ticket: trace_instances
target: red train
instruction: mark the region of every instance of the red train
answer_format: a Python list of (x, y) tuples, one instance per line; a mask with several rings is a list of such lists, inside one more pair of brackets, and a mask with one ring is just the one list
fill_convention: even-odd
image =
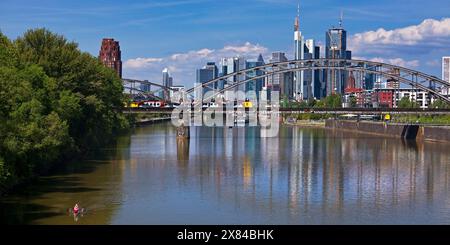
[(146, 101), (143, 101), (139, 102), (138, 107), (141, 108), (163, 108), (169, 106), (166, 102), (162, 101), (154, 100), (150, 100)]

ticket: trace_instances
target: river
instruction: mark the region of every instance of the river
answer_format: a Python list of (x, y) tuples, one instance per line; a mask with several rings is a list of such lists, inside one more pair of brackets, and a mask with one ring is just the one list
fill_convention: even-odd
[[(450, 224), (450, 145), (442, 143), (423, 143), (407, 142), (397, 139), (317, 128), (304, 128), (292, 126), (281, 126), (279, 136), (272, 138), (261, 138), (259, 127), (235, 128), (192, 127), (190, 140), (176, 140), (176, 129), (167, 122), (138, 128), (128, 135), (120, 137), (114, 147), (105, 148), (87, 160), (63, 165), (50, 175), (41, 177), (34, 183), (20, 188), (0, 200), (0, 215), (2, 223), (11, 224)], [(77, 202), (86, 209), (85, 215), (74, 218), (67, 210)]]

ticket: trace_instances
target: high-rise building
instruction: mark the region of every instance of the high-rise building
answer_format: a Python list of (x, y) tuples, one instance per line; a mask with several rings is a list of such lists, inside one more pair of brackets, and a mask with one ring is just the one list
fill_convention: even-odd
[[(222, 58), (220, 63), (221, 69), (220, 76), (222, 76), (234, 73), (243, 70), (247, 68), (247, 63), (244, 57), (233, 57), (231, 58)], [(246, 75), (239, 75), (237, 76), (233, 76), (219, 82), (218, 86), (222, 88), (224, 88), (240, 81), (244, 81), (246, 79)], [(245, 84), (243, 84), (236, 87), (235, 87), (234, 91), (245, 91)]]
[(115, 70), (119, 77), (122, 78), (122, 67), (121, 54), (119, 42), (111, 38), (104, 38), (102, 41), (101, 47), (99, 53), (99, 59), (105, 66)]
[[(313, 98), (319, 98), (323, 97), (321, 89), (325, 89), (325, 84), (322, 85), (320, 79), (322, 76), (321, 71), (317, 70), (304, 70), (294, 72), (293, 76), (294, 84), (294, 88), (293, 95), (289, 95), (297, 100), (305, 100)], [(320, 59), (320, 47), (316, 46), (314, 39), (309, 39), (305, 41), (300, 28), (300, 6), (298, 6), (297, 15), (295, 19), (294, 28), (294, 60), (313, 59)]]
[[(218, 68), (215, 63), (216, 62), (207, 62), (206, 66), (200, 69), (197, 69), (196, 78), (197, 85), (198, 84), (203, 84), (214, 79), (218, 77)], [(214, 89), (216, 89), (217, 85), (217, 83), (209, 85), (207, 88), (203, 88), (203, 94)]]
[(163, 77), (162, 82), (163, 86), (168, 87), (172, 87), (173, 85), (173, 79), (170, 75), (169, 70), (170, 69), (167, 68), (163, 69), (162, 74), (163, 72)]
[[(162, 72), (163, 77), (162, 80), (162, 85), (169, 88), (173, 86), (173, 79), (170, 75), (169, 70), (168, 68), (164, 68)], [(170, 95), (168, 91), (166, 90), (164, 90), (163, 95), (162, 97), (167, 100), (171, 99), (169, 97)]]
[[(304, 81), (304, 89), (305, 93), (304, 94), (303, 99), (310, 99), (314, 98), (319, 99), (323, 97), (325, 92), (322, 91), (325, 89), (325, 84), (322, 84), (321, 75), (320, 76), (321, 70), (306, 70), (303, 75)], [(304, 54), (304, 59), (320, 59), (320, 47), (315, 45), (315, 41), (313, 39), (309, 39), (305, 41)]]
[[(300, 30), (300, 7), (298, 4), (297, 14), (294, 25), (294, 59), (296, 60), (300, 60), (304, 59), (305, 49), (304, 51), (305, 46), (304, 39)], [(294, 96), (296, 100), (303, 100), (305, 96), (305, 93), (304, 88), (305, 90), (304, 81), (304, 71), (296, 71), (294, 75)]]
[[(286, 97), (290, 100), (294, 94), (294, 84), (293, 75), (291, 71), (286, 73), (273, 74), (268, 77), (268, 81), (267, 86), (268, 91), (280, 91), (280, 98)], [(275, 63), (288, 61), (288, 60), (283, 52), (273, 52), (269, 63)], [(288, 68), (286, 64), (285, 67), (281, 66), (274, 67), (273, 70), (274, 72)]]
[[(449, 82), (450, 82), (450, 56), (448, 56), (442, 58), (442, 80)], [(450, 95), (450, 88), (447, 88), (443, 89), (442, 93), (446, 95)]]
[[(260, 92), (262, 91), (264, 84), (264, 78), (260, 78), (260, 79), (253, 80), (247, 83), (245, 88), (245, 92), (251, 91), (255, 92), (257, 97), (256, 97), (259, 101)], [(247, 62), (246, 68), (252, 68), (264, 65), (265, 63), (261, 53), (255, 61), (250, 60), (248, 61)], [(249, 73), (248, 71), (246, 80), (247, 79), (264, 75), (264, 71), (260, 70), (255, 70), (250, 72)], [(251, 99), (253, 98), (249, 98), (247, 99)]]
[[(391, 89), (399, 89), (400, 87), (400, 83), (398, 79), (393, 78), (389, 77), (387, 80), (386, 84), (386, 88)], [(392, 68), (388, 73), (389, 75), (400, 76), (400, 69), (396, 68)]]
[[(235, 61), (236, 71), (246, 70), (247, 63), (244, 57), (237, 57), (236, 59), (235, 57)], [(237, 87), (236, 86), (236, 91), (240, 91), (245, 92), (245, 84), (242, 84)], [(240, 75), (238, 76), (237, 77), (237, 82), (240, 82), (245, 80), (246, 79), (246, 75)]]
[[(352, 57), (351, 51), (347, 50), (347, 34), (346, 30), (342, 27), (342, 15), (341, 17), (339, 27), (329, 29), (326, 33), (326, 44), (325, 57), (328, 59), (351, 59)], [(347, 80), (348, 74), (347, 72), (338, 70), (331, 70), (327, 72), (327, 95), (333, 94), (335, 93), (342, 94), (345, 87), (345, 81)]]
[[(221, 74), (223, 75), (227, 75), (233, 73), (237, 71), (236, 64), (236, 58), (223, 58), (221, 62), (222, 70)], [(236, 77), (235, 76), (227, 78), (224, 82), (224, 87), (228, 84), (232, 84), (236, 81)]]
[[(363, 88), (366, 90), (373, 90), (375, 86), (377, 76), (373, 73), (367, 72), (364, 77), (364, 79)], [(372, 66), (366, 65), (364, 65), (367, 70), (375, 71), (376, 69), (377, 68)]]

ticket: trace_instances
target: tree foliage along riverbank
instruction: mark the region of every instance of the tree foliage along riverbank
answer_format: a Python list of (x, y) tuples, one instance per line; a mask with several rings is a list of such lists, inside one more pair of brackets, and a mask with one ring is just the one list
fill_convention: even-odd
[(28, 30), (23, 36), (11, 41), (0, 32), (0, 193), (10, 186), (30, 177), (45, 171), (56, 162), (66, 159), (107, 143), (113, 139), (115, 134), (129, 127), (129, 122), (122, 113), (122, 108), (124, 100), (122, 92), (123, 88), (120, 78), (110, 69), (105, 67), (94, 57), (79, 50), (77, 44), (66, 40), (63, 36), (52, 33), (45, 29)]

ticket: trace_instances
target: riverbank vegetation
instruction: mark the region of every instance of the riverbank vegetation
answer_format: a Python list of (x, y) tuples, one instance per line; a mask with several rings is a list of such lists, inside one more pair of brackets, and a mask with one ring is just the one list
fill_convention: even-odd
[(163, 113), (151, 113), (147, 114), (143, 113), (142, 114), (138, 114), (134, 115), (134, 121), (137, 122), (149, 121), (149, 120), (165, 118), (170, 118), (171, 116), (171, 114)]
[(282, 108), (301, 108), (299, 109), (308, 108), (327, 108), (329, 109), (342, 108), (342, 96), (338, 94), (332, 94), (320, 100), (310, 99), (312, 100), (298, 102), (290, 101), (285, 97), (281, 99), (281, 103), (280, 103)]
[(283, 118), (287, 121), (295, 120), (296, 121), (321, 121), (335, 117), (335, 115), (326, 113), (300, 113), (296, 114), (283, 114)]
[(393, 115), (391, 121), (397, 123), (404, 123), (413, 124), (417, 123), (420, 124), (443, 125), (450, 126), (450, 115)]
[(80, 51), (76, 43), (67, 41), (64, 37), (53, 33), (45, 29), (28, 30), (23, 36), (11, 41), (0, 32), (0, 192), (13, 185), (45, 171), (57, 162), (72, 158), (111, 141), (117, 133), (129, 127), (129, 122), (122, 112), (122, 107), (124, 103), (122, 83), (119, 77), (111, 70), (103, 66), (96, 58), (91, 55)]

